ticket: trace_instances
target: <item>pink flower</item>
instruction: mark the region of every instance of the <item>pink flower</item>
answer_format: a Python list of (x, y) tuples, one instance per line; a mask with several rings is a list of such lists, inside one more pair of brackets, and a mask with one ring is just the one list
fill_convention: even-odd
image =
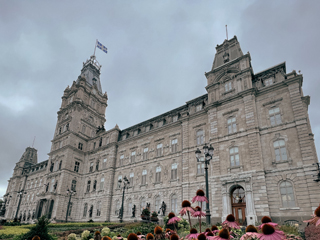
[(182, 216), (186, 214), (188, 210), (191, 214), (194, 212), (194, 211), (192, 207), (183, 207), (180, 212), (181, 217)]
[(262, 233), (259, 234), (259, 239), (262, 240), (281, 240), (286, 239), (284, 232), (277, 230), (270, 224), (266, 222), (262, 228)]
[(273, 225), (271, 226), (276, 227), (279, 225), (277, 223), (269, 222), (268, 223), (264, 223), (257, 227), (260, 229), (266, 224)]
[(221, 224), (224, 224), (230, 228), (240, 229), (240, 227), (238, 223), (234, 221), (230, 221), (226, 220)]
[(314, 215), (312, 219), (303, 221), (305, 222), (312, 223), (316, 225), (316, 226), (320, 225), (320, 217), (319, 217), (315, 215)]
[(200, 202), (207, 202), (208, 204), (208, 200), (207, 197), (205, 197), (204, 191), (200, 189), (196, 192), (196, 196), (192, 198), (192, 201), (193, 203), (197, 201)]
[(191, 215), (194, 217), (200, 217), (200, 215), (204, 217), (205, 215), (206, 217), (206, 213), (205, 213), (200, 210), (201, 211), (194, 211)]
[(191, 233), (187, 235), (186, 238), (189, 239), (197, 239), (197, 238), (199, 234), (200, 233)]
[(258, 238), (259, 237), (259, 233), (253, 232), (247, 232), (247, 233), (243, 235), (240, 239), (241, 240), (246, 240), (254, 237)]
[(182, 220), (178, 217), (171, 217), (173, 218), (169, 219), (168, 224), (173, 224)]

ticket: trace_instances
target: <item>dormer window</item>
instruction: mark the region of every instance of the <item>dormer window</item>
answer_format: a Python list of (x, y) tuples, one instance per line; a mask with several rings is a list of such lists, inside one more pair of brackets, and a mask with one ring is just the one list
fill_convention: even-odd
[(158, 122), (158, 127), (160, 127), (164, 125), (165, 121), (164, 119)]
[(173, 122), (176, 122), (178, 119), (178, 115), (174, 116), (173, 117)]
[(196, 107), (196, 112), (197, 112), (203, 109), (203, 104), (198, 104)]
[(229, 53), (225, 52), (223, 56), (224, 63), (228, 62), (229, 60)]
[(94, 77), (92, 80), (93, 85), (96, 85), (97, 83), (97, 81)]
[(272, 77), (267, 79), (266, 79), (262, 82), (264, 82), (264, 86), (269, 86), (273, 84), (273, 78)]
[(229, 82), (225, 83), (225, 92), (231, 91), (232, 89), (232, 85), (230, 80)]

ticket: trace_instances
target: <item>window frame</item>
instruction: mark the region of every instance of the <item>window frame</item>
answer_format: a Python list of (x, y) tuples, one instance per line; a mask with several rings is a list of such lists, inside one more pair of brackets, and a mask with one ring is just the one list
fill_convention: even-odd
[(178, 139), (176, 138), (174, 139), (172, 139), (171, 142), (171, 151), (172, 153), (176, 153), (178, 150)]
[(164, 144), (160, 143), (158, 144), (157, 145), (157, 157), (159, 157), (163, 156), (163, 145)]
[[(270, 121), (270, 125), (272, 126), (276, 126), (282, 124), (281, 112), (279, 107), (278, 106), (274, 106), (268, 109), (268, 117)], [(278, 109), (278, 110), (276, 113), (275, 110)], [(273, 111), (271, 114), (270, 111)]]
[(147, 176), (146, 178), (147, 174), (147, 170), (145, 168), (142, 172), (141, 185), (146, 185), (147, 184), (146, 180)]
[(177, 180), (177, 176), (178, 178), (177, 173), (178, 164), (176, 163), (172, 163), (171, 166), (171, 180)]
[(236, 116), (230, 116), (229, 118), (228, 116), (227, 123), (228, 134), (236, 133), (237, 131), (237, 121)]
[[(200, 129), (196, 131), (196, 145), (203, 145), (205, 141), (204, 130), (202, 129)], [(200, 134), (201, 133), (203, 134)]]
[(148, 160), (148, 151), (149, 151), (148, 147), (145, 147), (143, 151), (143, 160)]
[[(293, 185), (292, 181), (284, 180), (280, 182), (279, 183), (279, 194), (282, 208), (296, 208), (297, 206), (296, 196), (294, 188), (294, 183)], [(289, 202), (293, 202), (293, 204), (291, 207), (288, 200), (288, 187), (291, 187), (292, 192), (291, 193), (292, 200)], [(290, 186), (285, 186), (282, 188), (281, 186), (284, 182), (287, 185), (289, 182)], [(284, 202), (283, 196), (286, 196), (286, 200)], [(283, 192), (283, 190), (285, 187), (285, 194), (281, 193)]]
[[(275, 157), (275, 161), (277, 162), (288, 161), (289, 159), (286, 143), (287, 142), (283, 139), (278, 139), (274, 141), (273, 140), (273, 145)], [(278, 153), (279, 158), (277, 160), (277, 149), (279, 154)], [(277, 143), (278, 141), (278, 146), (275, 147), (275, 143)], [(283, 156), (285, 152), (285, 158), (287, 159), (283, 159)], [(282, 141), (285, 144), (281, 146)]]
[(132, 151), (131, 154), (131, 158), (130, 156), (131, 163), (135, 163), (136, 153), (136, 151)]
[(230, 167), (239, 167), (240, 165), (240, 158), (239, 147), (237, 146), (233, 146), (229, 148), (229, 155)]
[(160, 183), (161, 181), (161, 169), (162, 171), (161, 166), (157, 166), (156, 169), (155, 179), (155, 183)]
[(79, 172), (80, 164), (80, 162), (79, 161), (75, 161), (74, 171), (77, 172)]

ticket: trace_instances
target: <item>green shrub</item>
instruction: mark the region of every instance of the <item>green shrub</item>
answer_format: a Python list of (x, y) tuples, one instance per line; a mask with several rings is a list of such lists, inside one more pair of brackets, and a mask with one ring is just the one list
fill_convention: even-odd
[(299, 233), (298, 227), (294, 226), (295, 225), (285, 224), (287, 225), (282, 225), (280, 226), (280, 230), (287, 234), (292, 234), (297, 236), (301, 235)]
[(77, 240), (77, 237), (75, 233), (72, 233), (68, 235), (68, 240)]
[(32, 240), (32, 238), (36, 235), (40, 237), (40, 239), (53, 240), (54, 238), (50, 235), (48, 233), (48, 228), (49, 220), (45, 217), (47, 216), (42, 216), (42, 217), (38, 219), (37, 224), (30, 229), (30, 231), (23, 235), (22, 234), (21, 240)]

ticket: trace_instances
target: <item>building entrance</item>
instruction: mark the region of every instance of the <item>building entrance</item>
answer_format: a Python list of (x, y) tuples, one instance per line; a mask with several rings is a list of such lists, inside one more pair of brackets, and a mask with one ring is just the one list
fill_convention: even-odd
[(246, 204), (245, 193), (244, 189), (240, 186), (236, 186), (232, 191), (231, 195), (232, 211), (232, 212), (235, 217), (237, 222), (241, 225), (247, 225), (246, 222)]

